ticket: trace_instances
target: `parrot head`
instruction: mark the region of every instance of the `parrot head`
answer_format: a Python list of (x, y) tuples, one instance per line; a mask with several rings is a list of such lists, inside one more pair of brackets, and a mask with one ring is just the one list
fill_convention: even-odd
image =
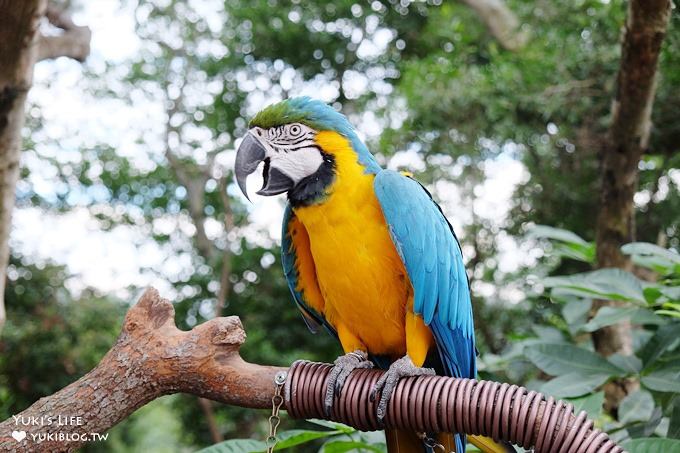
[(267, 107), (256, 115), (250, 122), (248, 131), (237, 151), (235, 163), (235, 174), (237, 183), (248, 199), (246, 184), (247, 177), (257, 169), (260, 163), (264, 162), (263, 178), (265, 183), (256, 194), (270, 196), (286, 193), (294, 205), (306, 205), (314, 203), (323, 197), (325, 190), (333, 183), (337, 172), (336, 157), (332, 151), (324, 148), (318, 138), (320, 133), (335, 133), (345, 138), (351, 145), (352, 151), (356, 153), (358, 162), (371, 172), (377, 172), (380, 168), (366, 147), (359, 139), (346, 117), (323, 102), (306, 97), (299, 97), (285, 100)]

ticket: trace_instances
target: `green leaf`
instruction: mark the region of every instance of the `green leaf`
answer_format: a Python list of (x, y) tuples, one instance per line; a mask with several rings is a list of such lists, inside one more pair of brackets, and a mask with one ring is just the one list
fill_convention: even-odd
[(646, 421), (651, 418), (654, 408), (654, 401), (652, 396), (648, 391), (640, 390), (626, 396), (621, 402), (618, 410), (619, 420), (622, 424), (626, 424), (638, 421)]
[(231, 439), (208, 447), (197, 452), (200, 453), (244, 453), (261, 452), (266, 450), (266, 444), (261, 441), (250, 439)]
[(612, 325), (625, 320), (630, 319), (633, 324), (641, 325), (650, 324), (657, 325), (665, 323), (664, 320), (649, 309), (636, 307), (621, 307), (603, 306), (591, 320), (582, 327), (582, 330), (586, 332), (592, 332), (601, 328)]
[(556, 343), (564, 341), (564, 334), (558, 329), (554, 327), (548, 326), (535, 325), (531, 328), (536, 334), (539, 338), (545, 342)]
[(561, 256), (583, 262), (592, 263), (595, 261), (595, 246), (591, 244), (584, 245), (574, 244), (562, 244), (558, 243), (554, 245), (554, 251)]
[(668, 369), (656, 371), (642, 377), (641, 382), (647, 388), (661, 392), (680, 392), (680, 369)]
[(554, 246), (554, 251), (561, 256), (565, 256), (569, 258), (590, 263), (594, 262), (595, 256), (595, 247), (594, 243), (588, 242), (583, 239), (574, 233), (570, 231), (558, 228), (542, 225), (536, 225), (529, 230), (528, 237), (535, 238), (548, 239), (554, 241), (559, 241)]
[(668, 276), (680, 273), (680, 265), (674, 265), (662, 259), (652, 256), (646, 256), (636, 255), (632, 257), (632, 262), (638, 266), (653, 270), (655, 272), (661, 275)]
[(658, 428), (663, 419), (661, 407), (656, 406), (653, 411), (652, 415), (649, 420), (641, 422), (637, 422), (626, 425), (625, 429), (631, 439), (651, 437)]
[(564, 305), (562, 312), (564, 318), (567, 323), (571, 325), (585, 319), (592, 305), (592, 301), (588, 299), (573, 299)]
[(646, 305), (641, 282), (631, 273), (618, 269), (601, 269), (594, 271), (567, 276), (551, 277), (545, 278), (542, 282), (546, 287), (553, 288), (570, 294), (579, 297), (597, 298), (609, 300), (616, 300), (632, 302)]
[(632, 242), (622, 246), (621, 249), (624, 254), (631, 255), (638, 255), (657, 256), (665, 259), (674, 264), (680, 264), (680, 255), (674, 252), (669, 249), (663, 248), (655, 244), (643, 242)]
[(676, 439), (680, 439), (680, 395), (676, 395), (672, 401), (672, 409), (669, 421), (669, 426), (667, 434), (667, 437)]
[(629, 453), (680, 453), (680, 440), (659, 438), (637, 438), (639, 439), (634, 439), (624, 442), (622, 446)]
[(680, 271), (680, 255), (651, 243), (636, 242), (623, 245), (621, 249), (624, 254), (632, 255), (633, 262), (641, 266), (646, 267), (662, 274), (668, 274)]
[(314, 424), (335, 430), (341, 431), (344, 433), (349, 434), (357, 431), (356, 429), (350, 426), (340, 423), (326, 420), (316, 419), (307, 419), (306, 421)]
[(591, 244), (571, 231), (554, 227), (543, 225), (533, 225), (528, 232), (528, 236), (534, 238), (541, 238), (560, 241), (573, 244), (584, 245)]
[[(667, 434), (669, 427), (669, 418), (667, 417), (662, 417), (659, 423), (654, 430), (653, 434), (651, 435), (662, 437), (670, 437)], [(649, 436), (644, 436), (647, 437)]]
[(551, 301), (557, 303), (561, 303), (565, 304), (575, 299), (582, 300), (586, 302), (592, 303), (590, 296), (586, 297), (580, 296), (574, 296), (573, 291), (569, 290), (564, 290), (561, 288), (553, 288), (550, 292), (549, 296)]
[(642, 325), (662, 325), (667, 324), (668, 320), (662, 317), (655, 314), (652, 310), (645, 308), (640, 308), (634, 315), (631, 319), (635, 324)]
[(670, 302), (680, 302), (680, 283), (676, 282), (674, 286), (664, 285), (659, 285), (658, 287), (664, 296), (669, 299)]
[(609, 362), (605, 359), (593, 352), (573, 345), (565, 344), (540, 344), (526, 347), (524, 351), (525, 356), (540, 369), (549, 374), (556, 376), (573, 373), (587, 376), (594, 375), (619, 376), (626, 373), (623, 370)]
[(302, 444), (315, 440), (340, 434), (343, 434), (343, 431), (339, 430), (320, 431), (310, 430), (289, 430), (283, 432), (278, 435), (279, 440), (274, 450), (281, 450)]
[(359, 442), (367, 443), (373, 445), (381, 446), (386, 444), (386, 441), (384, 431), (372, 431), (368, 432), (357, 432)]
[(643, 294), (649, 306), (657, 304), (657, 301), (664, 295), (659, 287), (650, 285), (643, 289)]
[(655, 314), (662, 316), (667, 316), (680, 319), (680, 311), (670, 310), (657, 310), (656, 309)]
[(633, 355), (629, 355), (613, 354), (607, 358), (609, 362), (622, 369), (630, 373), (639, 373), (642, 368), (642, 361), (637, 357)]
[(652, 337), (639, 352), (638, 355), (642, 360), (644, 369), (654, 364), (659, 357), (667, 350), (672, 348), (680, 338), (680, 323), (674, 322), (659, 327), (656, 332)]
[[(279, 441), (276, 445), (275, 450), (281, 450), (309, 442), (314, 440), (345, 433), (341, 430), (316, 431), (314, 430), (288, 430), (278, 434)], [(232, 439), (214, 445), (200, 451), (199, 453), (249, 453), (265, 451), (267, 447), (265, 442), (249, 439)]]
[(602, 413), (604, 398), (604, 392), (601, 391), (579, 398), (568, 399), (566, 400), (574, 405), (574, 413), (577, 414), (584, 410), (586, 411), (591, 419), (599, 419)]
[(603, 327), (612, 325), (631, 318), (637, 311), (639, 307), (616, 307), (604, 306), (598, 310), (597, 314), (587, 323), (583, 326), (582, 330), (588, 332), (593, 332)]
[(351, 451), (362, 450), (378, 453), (386, 453), (386, 446), (380, 448), (379, 446), (357, 441), (332, 440), (324, 444), (320, 450), (320, 453), (343, 453)]
[(609, 376), (606, 374), (597, 374), (585, 376), (579, 373), (570, 373), (558, 377), (548, 382), (541, 387), (541, 391), (546, 394), (551, 395), (557, 398), (561, 398), (578, 397), (591, 392), (598, 387), (606, 382)]
[(680, 286), (670, 286), (658, 283), (650, 283), (646, 282), (643, 293), (649, 306), (655, 306), (662, 305), (662, 308), (678, 310), (677, 306), (680, 305)]

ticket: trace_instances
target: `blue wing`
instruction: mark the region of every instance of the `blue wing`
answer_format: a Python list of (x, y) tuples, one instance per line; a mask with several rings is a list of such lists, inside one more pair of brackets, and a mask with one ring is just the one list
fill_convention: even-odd
[(476, 362), (472, 311), (468, 280), (465, 272), (460, 246), (450, 224), (425, 188), (416, 181), (397, 172), (385, 170), (376, 175), (374, 189), (379, 201), (393, 241), (405, 266), (414, 290), (414, 311), (422, 317), (433, 333), (439, 354), (446, 371), (449, 376), (474, 378), (476, 374)]
[[(321, 298), (317, 291), (313, 291), (312, 286), (317, 285), (316, 280), (316, 275), (309, 271), (307, 275), (301, 275), (302, 269), (295, 264), (298, 262), (298, 253), (307, 257), (311, 261), (311, 252), (308, 250), (298, 250), (298, 247), (305, 247), (305, 240), (295, 240), (293, 236), (291, 226), (297, 222), (299, 223), (299, 228), (304, 228), (297, 220), (290, 205), (286, 205), (283, 222), (281, 252), (284, 272), (289, 288), (298, 307), (302, 313), (303, 317), (307, 326), (312, 333), (317, 333), (322, 324), (332, 335), (337, 336), (336, 332), (325, 320), (321, 313), (315, 309), (312, 302), (305, 295), (304, 285), (299, 284), (301, 281), (310, 287), (308, 288), (310, 297)], [(316, 300), (317, 305), (323, 302)], [(306, 235), (306, 231), (299, 233)]]

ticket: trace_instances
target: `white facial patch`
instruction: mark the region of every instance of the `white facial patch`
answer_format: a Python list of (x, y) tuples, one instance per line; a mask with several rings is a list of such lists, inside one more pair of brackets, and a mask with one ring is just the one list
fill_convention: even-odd
[(293, 180), (296, 184), (306, 177), (315, 173), (319, 168), (323, 162), (323, 158), (318, 148), (308, 147), (285, 153), (274, 153), (270, 156), (267, 152), (267, 157), (270, 157), (270, 165), (274, 168), (276, 168)]
[(315, 173), (323, 163), (323, 157), (315, 141), (316, 131), (308, 126), (300, 123), (293, 123), (267, 129), (255, 127), (250, 131), (265, 148), (265, 156), (270, 159), (270, 166), (277, 169), (293, 180), (296, 184), (306, 177)]

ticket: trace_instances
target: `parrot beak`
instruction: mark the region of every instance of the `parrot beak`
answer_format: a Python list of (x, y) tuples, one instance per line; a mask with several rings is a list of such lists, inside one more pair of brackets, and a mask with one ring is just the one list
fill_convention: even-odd
[(267, 151), (259, 139), (249, 132), (244, 138), (237, 151), (235, 162), (235, 175), (239, 187), (249, 201), (246, 182), (249, 175), (253, 173), (261, 162), (265, 162), (263, 173), (264, 182), (262, 188), (257, 193), (258, 195), (269, 196), (280, 194), (286, 192), (294, 187), (295, 183), (292, 179), (276, 168), (271, 165), (271, 159), (267, 155)]
[(260, 163), (265, 159), (266, 151), (263, 145), (251, 133), (247, 133), (237, 151), (235, 162), (235, 174), (238, 185), (242, 192), (250, 202), (247, 191), (247, 187), (246, 183), (248, 176), (254, 172)]

